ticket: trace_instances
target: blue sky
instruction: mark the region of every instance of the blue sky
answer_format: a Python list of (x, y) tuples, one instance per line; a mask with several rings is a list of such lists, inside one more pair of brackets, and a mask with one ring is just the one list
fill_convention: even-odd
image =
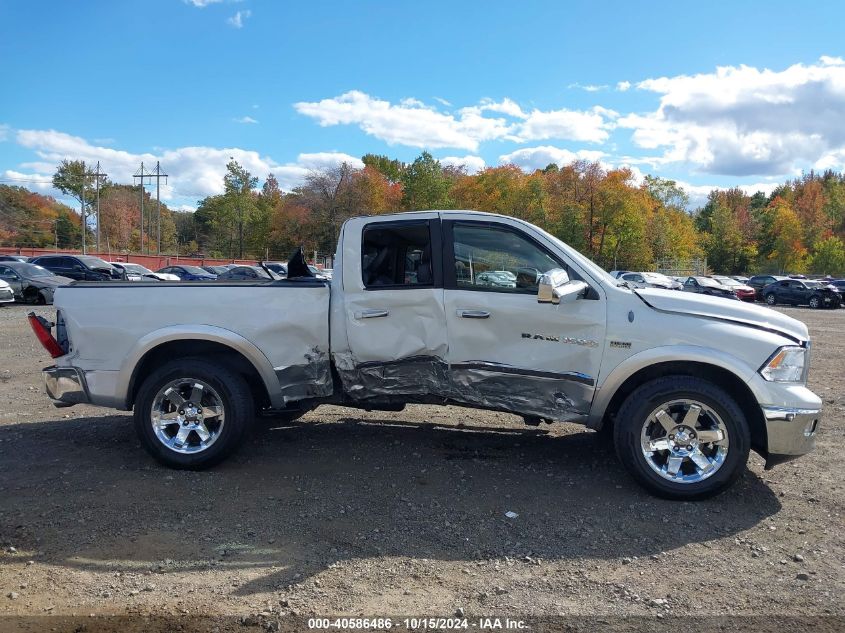
[(129, 182), (139, 164), (159, 161), (171, 176), (164, 196), (174, 207), (192, 208), (199, 197), (220, 191), (226, 161), (233, 156), (262, 178), (272, 170), (285, 187), (293, 187), (307, 172), (373, 151), (410, 161), (425, 148), (446, 162), (465, 164), (470, 171), (511, 161), (526, 169), (581, 157), (679, 180), (697, 201), (713, 185), (769, 189), (776, 183), (812, 168), (845, 169), (845, 37), (845, 3), (726, 2), (697, 3), (665, 2), (273, 2), (269, 0), (152, 0), (146, 3), (41, 1), (0, 2), (0, 59), (4, 60), (0, 113), (0, 181), (54, 194), (46, 182), (61, 157), (99, 161), (114, 181)]

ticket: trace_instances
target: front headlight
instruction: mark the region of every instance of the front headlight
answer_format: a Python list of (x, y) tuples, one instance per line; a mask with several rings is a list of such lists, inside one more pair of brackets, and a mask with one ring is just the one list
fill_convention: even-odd
[(793, 346), (781, 347), (761, 368), (760, 373), (765, 380), (776, 382), (803, 382), (805, 378), (807, 351), (804, 347)]

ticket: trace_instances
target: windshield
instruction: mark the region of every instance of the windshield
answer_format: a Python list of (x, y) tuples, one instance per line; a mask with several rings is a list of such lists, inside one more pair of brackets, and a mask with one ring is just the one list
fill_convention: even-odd
[(17, 272), (22, 276), (30, 278), (56, 276), (52, 272), (41, 266), (27, 263), (14, 263), (10, 262), (5, 264)]
[(745, 285), (733, 279), (726, 277), (714, 277), (715, 280), (722, 284), (726, 286), (738, 286)]
[(182, 268), (188, 273), (195, 275), (199, 275), (208, 276), (209, 272), (197, 266), (193, 266), (183, 265)]
[(139, 264), (131, 264), (127, 263), (122, 265), (123, 267), (128, 273), (132, 273), (142, 275), (148, 274), (153, 272)]
[(89, 256), (79, 256), (80, 261), (81, 261), (88, 267), (93, 269), (100, 268), (112, 270), (112, 266), (107, 262), (97, 257)]
[(716, 280), (704, 277), (695, 278), (701, 286), (715, 287), (719, 287), (721, 284)]

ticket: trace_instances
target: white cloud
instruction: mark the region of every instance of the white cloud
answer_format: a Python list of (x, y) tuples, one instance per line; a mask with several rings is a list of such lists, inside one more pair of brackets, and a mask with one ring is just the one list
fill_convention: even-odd
[(258, 120), (255, 119), (249, 116), (245, 116), (233, 119), (235, 122), (243, 124), (258, 124)]
[(598, 85), (594, 84), (588, 84), (584, 85), (579, 83), (572, 83), (567, 86), (567, 88), (572, 89), (578, 89), (583, 90), (589, 92), (596, 92), (608, 89), (610, 87), (605, 84)]
[[(376, 98), (356, 89), (338, 96), (315, 102), (298, 102), (293, 105), (299, 113), (314, 119), (323, 127), (339, 125), (358, 125), (365, 133), (380, 139), (391, 145), (398, 144), (422, 148), (458, 148), (476, 152), (481, 142), (493, 140), (507, 140), (519, 142), (553, 138), (600, 143), (606, 139), (616, 113), (597, 106), (588, 111), (579, 111), (564, 109), (549, 111), (534, 110), (527, 114), (514, 100), (506, 98), (501, 101), (483, 100), (477, 105), (460, 108), (451, 112), (440, 111), (415, 99), (403, 99), (398, 104)], [(491, 113), (500, 116), (487, 116)]]
[(841, 58), (823, 57), (816, 64), (797, 64), (780, 71), (744, 66), (717, 67), (716, 72), (649, 79), (637, 83), (637, 88), (662, 95), (659, 108), (654, 112), (628, 115), (617, 120), (618, 126), (633, 129), (632, 139), (639, 147), (663, 150), (663, 162), (685, 162), (704, 172), (736, 176), (793, 174), (845, 148), (845, 128), (842, 124), (842, 114), (845, 110), (845, 63)]
[(616, 89), (619, 91), (624, 92), (630, 89), (632, 84), (628, 81), (621, 81), (616, 84)]
[[(136, 153), (94, 145), (82, 138), (54, 130), (18, 130), (16, 136), (17, 144), (34, 152), (40, 160), (23, 164), (46, 174), (51, 174), (62, 159), (82, 160), (92, 164), (99, 160), (102, 168), (113, 182), (130, 183), (143, 160), (146, 169), (153, 169), (157, 160), (169, 175), (168, 184), (162, 186), (162, 199), (169, 201), (174, 200), (179, 203), (223, 192), (223, 177), (226, 165), (232, 157), (254, 175), (263, 180), (270, 172), (275, 174), (282, 188), (288, 190), (298, 185), (309, 172), (346, 162), (357, 168), (364, 166), (360, 160), (348, 154), (336, 152), (300, 153), (295, 162), (280, 163), (255, 151), (239, 148), (219, 148), (200, 146), (163, 149), (158, 153)], [(8, 179), (11, 172), (31, 181), (50, 180), (51, 175), (23, 174), (6, 171)]]
[(514, 164), (527, 171), (542, 169), (552, 163), (562, 166), (580, 159), (595, 161), (601, 160), (605, 156), (604, 152), (591, 150), (580, 150), (576, 152), (552, 146), (539, 146), (528, 148), (523, 148), (499, 157), (500, 164)]
[(231, 17), (227, 18), (226, 22), (231, 26), (237, 29), (241, 29), (244, 25), (244, 21), (251, 16), (251, 10), (239, 10)]
[(474, 174), (485, 169), (486, 165), (485, 161), (481, 157), (473, 155), (467, 155), (462, 157), (452, 156), (443, 157), (438, 159), (441, 164), (446, 166), (465, 167), (468, 174)]
[(218, 3), (224, 0), (184, 0), (184, 2), (198, 8), (203, 8), (212, 4)]
[(318, 152), (316, 153), (302, 153), (298, 155), (297, 164), (307, 169), (317, 171), (335, 167), (344, 163), (356, 169), (362, 169), (364, 166), (363, 162), (358, 158), (345, 153), (337, 152)]
[(13, 181), (4, 183), (13, 186), (18, 186), (41, 191), (46, 191), (52, 188), (51, 180), (52, 176), (45, 173), (24, 173), (13, 170), (5, 170), (3, 173), (3, 179)]

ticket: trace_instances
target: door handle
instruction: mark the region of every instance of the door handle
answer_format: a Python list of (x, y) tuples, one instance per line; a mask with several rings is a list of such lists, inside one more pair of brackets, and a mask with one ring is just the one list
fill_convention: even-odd
[(479, 319), (486, 319), (490, 317), (490, 313), (486, 311), (480, 310), (467, 310), (459, 309), (457, 311), (457, 315), (462, 318)]
[(389, 311), (381, 309), (369, 309), (355, 314), (356, 318), (360, 319), (375, 318), (380, 318), (389, 316)]

